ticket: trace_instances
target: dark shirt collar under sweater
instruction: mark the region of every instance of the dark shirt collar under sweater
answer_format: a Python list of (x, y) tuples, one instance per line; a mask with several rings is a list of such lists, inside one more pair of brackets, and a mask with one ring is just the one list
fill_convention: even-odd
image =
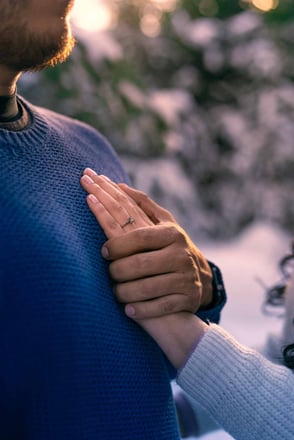
[[(49, 128), (46, 116), (46, 110), (41, 108), (35, 107), (21, 97), (17, 96), (18, 105), (22, 107), (23, 111), (23, 117), (27, 122), (22, 129), (14, 130), (12, 129), (10, 124), (18, 124), (19, 121), (4, 123), (0, 123), (0, 150), (1, 148), (1, 144), (6, 144), (11, 145), (15, 148), (32, 148), (35, 146), (39, 146), (43, 144), (48, 133)], [(8, 127), (5, 125), (8, 124)]]
[(0, 122), (8, 122), (16, 120), (20, 118), (19, 109), (17, 103), (16, 94), (8, 96), (0, 96)]
[(13, 131), (20, 131), (25, 129), (29, 127), (30, 121), (29, 114), (25, 108), (17, 98), (16, 94), (10, 96), (0, 96), (0, 128)]

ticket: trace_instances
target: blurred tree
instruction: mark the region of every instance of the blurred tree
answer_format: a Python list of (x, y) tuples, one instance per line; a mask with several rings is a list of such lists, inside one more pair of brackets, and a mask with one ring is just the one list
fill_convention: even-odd
[(209, 17), (216, 17), (222, 19), (226, 19), (244, 10), (241, 5), (239, 1), (215, 0), (191, 0), (193, 1), (185, 0), (181, 0), (180, 3), (181, 7), (187, 11), (188, 11), (191, 18), (197, 18), (202, 16)]
[[(294, 220), (292, 193), (294, 170), (294, 138), (293, 117), (294, 113), (293, 56), (293, 0), (284, 0), (266, 15), (254, 8), (255, 0), (240, 1), (234, 0), (140, 0), (117, 1), (113, 2), (118, 17), (117, 25), (110, 33), (95, 35), (90, 42), (81, 35), (73, 56), (65, 65), (43, 72), (34, 80), (29, 75), (23, 83), (22, 91), (35, 102), (91, 123), (105, 134), (121, 154), (145, 160), (129, 166), (134, 181), (181, 216), (180, 221), (195, 222), (195, 206), (197, 209), (197, 223), (195, 233), (206, 233), (212, 236), (230, 236), (255, 219), (273, 220), (291, 231)], [(193, 182), (194, 198), (184, 194), (173, 194), (167, 198), (166, 177), (159, 166), (152, 186), (148, 175), (144, 182), (139, 177), (150, 158), (153, 169), (156, 157), (161, 164), (162, 156), (171, 161)]]

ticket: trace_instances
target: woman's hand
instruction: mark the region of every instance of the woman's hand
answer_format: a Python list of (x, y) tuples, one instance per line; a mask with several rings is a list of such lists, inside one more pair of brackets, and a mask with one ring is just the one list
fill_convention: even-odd
[(100, 224), (109, 239), (102, 248), (102, 255), (110, 261), (110, 274), (116, 284), (115, 292), (118, 300), (127, 304), (126, 309), (127, 315), (135, 319), (142, 319), (170, 314), (175, 312), (184, 311), (195, 313), (202, 306), (206, 306), (212, 301), (212, 276), (210, 268), (206, 260), (184, 231), (177, 223), (170, 212), (162, 208), (141, 192), (133, 189), (123, 184), (117, 185), (104, 176), (100, 176), (91, 170), (86, 169), (80, 183), (88, 193), (87, 200), (89, 207)]

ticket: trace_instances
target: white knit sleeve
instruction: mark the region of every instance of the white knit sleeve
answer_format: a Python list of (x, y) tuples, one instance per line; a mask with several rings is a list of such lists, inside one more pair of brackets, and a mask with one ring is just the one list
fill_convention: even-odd
[(255, 351), (238, 343), (234, 338), (219, 326), (212, 324), (182, 369), (178, 373), (177, 382), (187, 393), (206, 409), (225, 430), (237, 440), (294, 440), (294, 373), (285, 367), (272, 363)]

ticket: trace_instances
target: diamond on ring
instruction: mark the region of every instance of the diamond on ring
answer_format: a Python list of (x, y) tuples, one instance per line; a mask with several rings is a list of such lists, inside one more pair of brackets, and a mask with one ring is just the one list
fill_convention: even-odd
[(131, 224), (135, 223), (135, 219), (132, 217), (128, 217), (128, 218), (124, 224), (121, 225), (120, 224), (121, 228), (123, 228), (129, 224)]

